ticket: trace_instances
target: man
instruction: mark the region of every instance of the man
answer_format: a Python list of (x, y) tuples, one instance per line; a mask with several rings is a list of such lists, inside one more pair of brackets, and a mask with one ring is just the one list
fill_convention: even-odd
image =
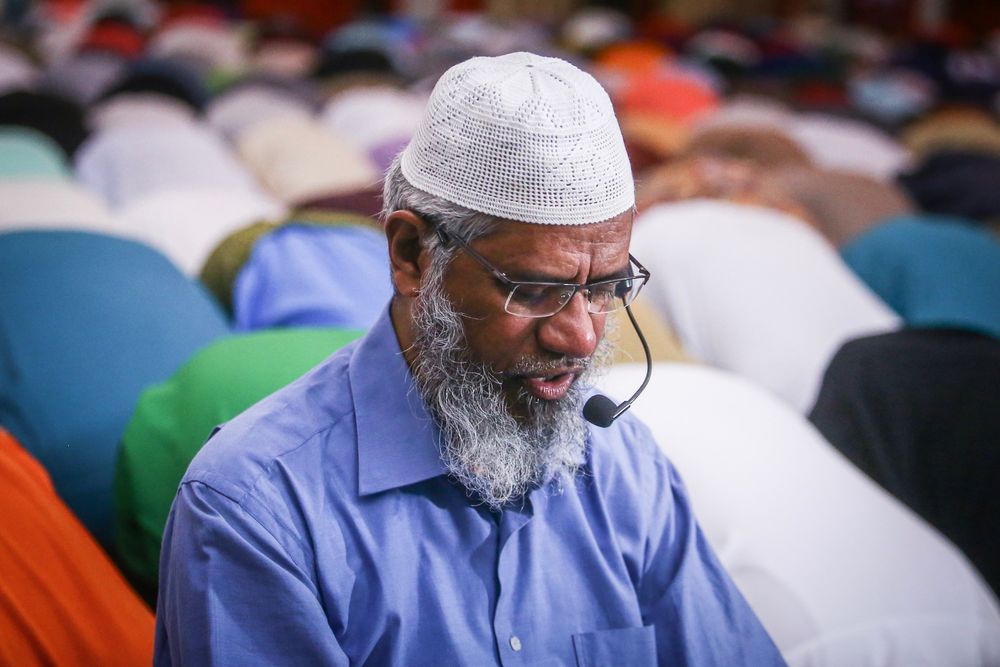
[(365, 338), (233, 420), (215, 434), (190, 467), (181, 486), (165, 533), (156, 648), (158, 664), (445, 665), (632, 664), (783, 665), (774, 645), (718, 563), (695, 523), (682, 484), (643, 426), (627, 415), (605, 431), (589, 427), (580, 415), (589, 377), (608, 352), (603, 337), (607, 313), (632, 301), (644, 279), (628, 251), (635, 195), (622, 138), (607, 95), (593, 79), (564, 61), (522, 54), (470, 60), (447, 71), (432, 92), (422, 126), (386, 175), (384, 217), (395, 293), (388, 310)]

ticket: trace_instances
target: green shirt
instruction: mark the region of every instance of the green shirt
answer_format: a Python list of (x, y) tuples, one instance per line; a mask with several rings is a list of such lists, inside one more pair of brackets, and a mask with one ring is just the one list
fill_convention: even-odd
[(172, 501), (184, 472), (215, 426), (230, 419), (256, 402), (296, 379), (338, 349), (362, 335), (361, 331), (323, 328), (309, 329), (297, 328), (269, 330), (228, 337), (209, 345), (194, 356), (170, 379), (145, 391), (141, 396), (124, 435), (115, 473), (114, 485), (116, 546), (118, 560), (136, 587), (150, 600), (156, 590), (161, 538)]

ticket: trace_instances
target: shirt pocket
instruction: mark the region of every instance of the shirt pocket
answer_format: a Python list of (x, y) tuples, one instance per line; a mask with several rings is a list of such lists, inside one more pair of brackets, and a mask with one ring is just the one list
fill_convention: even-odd
[(656, 666), (657, 660), (654, 626), (649, 626), (606, 630), (572, 635), (577, 667), (637, 667)]

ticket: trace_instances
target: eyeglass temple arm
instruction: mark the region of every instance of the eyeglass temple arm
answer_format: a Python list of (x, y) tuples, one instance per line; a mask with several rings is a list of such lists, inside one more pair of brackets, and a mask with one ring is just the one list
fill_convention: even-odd
[(641, 275), (647, 278), (647, 280), (650, 275), (649, 270), (641, 263), (629, 252), (629, 258), (636, 266), (639, 270)]

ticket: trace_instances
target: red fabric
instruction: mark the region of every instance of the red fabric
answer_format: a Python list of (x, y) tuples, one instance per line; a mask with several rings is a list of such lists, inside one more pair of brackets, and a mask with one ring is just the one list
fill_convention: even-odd
[(261, 21), (272, 20), (292, 21), (299, 25), (314, 39), (322, 38), (333, 28), (348, 22), (357, 16), (361, 8), (360, 0), (341, 0), (334, 2), (327, 0), (243, 0), (240, 7), (247, 18)]
[(213, 5), (196, 2), (186, 2), (184, 3), (176, 3), (168, 5), (159, 22), (158, 28), (162, 30), (169, 26), (177, 24), (186, 24), (190, 23), (221, 27), (227, 26), (229, 22), (224, 12), (219, 8)]
[(0, 430), (0, 550), (0, 664), (21, 666), (46, 665), (99, 665), (111, 667), (150, 664), (152, 659), (154, 622), (153, 615), (130, 588), (98, 545), (56, 494), (47, 472), (4, 429)]
[(847, 108), (849, 103), (846, 90), (841, 85), (816, 81), (802, 84), (794, 91), (793, 98), (796, 103), (810, 108), (841, 109)]
[(113, 23), (93, 25), (79, 46), (77, 50), (101, 50), (119, 54), (128, 58), (138, 58), (142, 53), (145, 45), (143, 36), (133, 28), (125, 25)]
[(642, 38), (661, 42), (676, 50), (695, 32), (692, 27), (684, 22), (666, 13), (658, 13), (642, 19), (636, 27), (637, 35)]

